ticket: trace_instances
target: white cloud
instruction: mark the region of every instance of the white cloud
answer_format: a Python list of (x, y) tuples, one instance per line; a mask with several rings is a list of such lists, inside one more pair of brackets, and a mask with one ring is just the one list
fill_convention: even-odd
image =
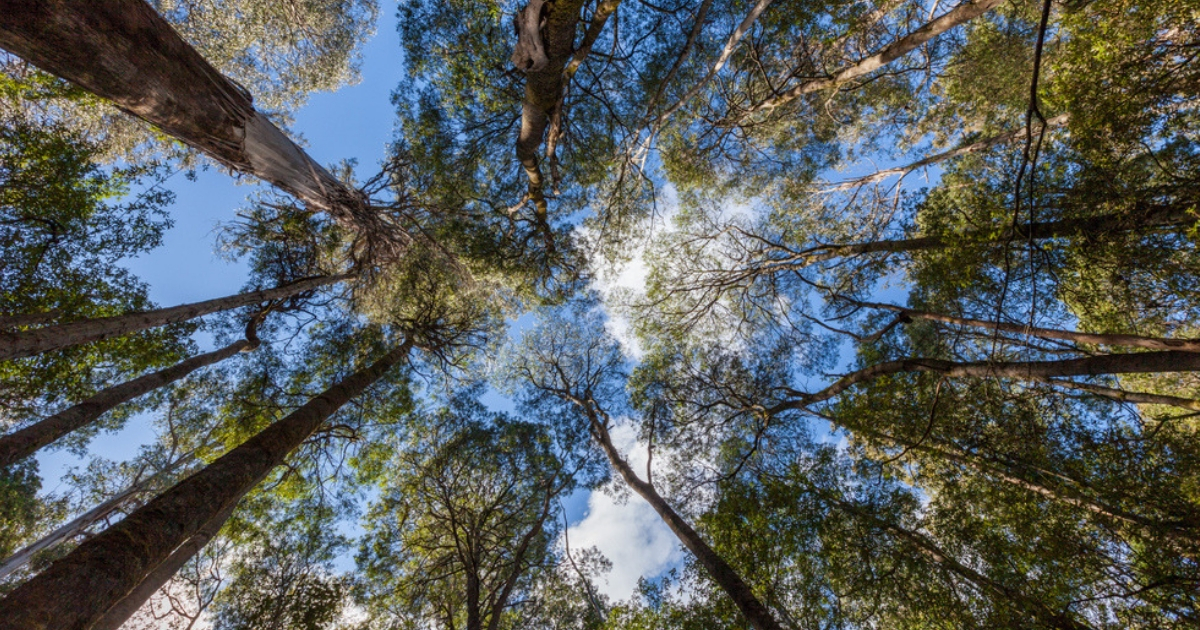
[[(569, 528), (568, 534), (573, 550), (596, 546), (612, 563), (612, 570), (607, 575), (607, 581), (598, 585), (599, 590), (613, 599), (626, 599), (630, 597), (640, 577), (654, 578), (680, 563), (685, 557), (677, 539), (648, 504), (636, 494), (631, 494), (626, 501), (619, 502), (611, 495), (594, 490), (589, 497), (587, 516)], [(635, 471), (645, 471), (648, 450), (636, 440), (635, 428), (630, 424), (621, 424), (611, 431), (613, 441)]]

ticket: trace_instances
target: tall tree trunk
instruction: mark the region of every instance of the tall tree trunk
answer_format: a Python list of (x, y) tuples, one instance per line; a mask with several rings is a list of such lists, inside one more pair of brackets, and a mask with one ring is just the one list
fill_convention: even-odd
[(118, 630), (135, 613), (189, 561), (198, 554), (219, 531), (235, 510), (237, 503), (235, 502), (200, 528), (188, 541), (181, 545), (162, 563), (157, 567), (128, 595), (107, 611), (102, 618), (91, 626), (88, 630)]
[(714, 550), (703, 539), (661, 496), (650, 482), (641, 480), (616, 449), (607, 430), (607, 419), (592, 401), (583, 401), (576, 399), (575, 403), (586, 415), (592, 428), (593, 434), (612, 465), (631, 488), (650, 504), (680, 541), (695, 557), (710, 577), (731, 599), (751, 626), (757, 630), (782, 630), (782, 626), (777, 622), (769, 610), (757, 597), (736, 571)]
[(906, 55), (944, 32), (984, 14), (1002, 4), (1004, 0), (973, 0), (960, 5), (903, 37), (892, 42), (876, 53), (838, 71), (830, 76), (806, 81), (781, 94), (760, 102), (744, 112), (743, 116), (760, 111), (774, 109), (806, 94), (837, 87), (864, 76)]
[(31, 455), (41, 448), (72, 432), (89, 424), (111, 409), (178, 380), (198, 369), (214, 364), (239, 353), (251, 350), (258, 344), (242, 339), (220, 349), (191, 357), (175, 365), (108, 388), (73, 406), (27, 427), (0, 438), (0, 467), (11, 465)]
[(804, 407), (811, 404), (828, 400), (856, 385), (887, 375), (902, 373), (927, 372), (953, 377), (1006, 378), (1029, 381), (1042, 381), (1056, 377), (1122, 374), (1200, 371), (1200, 354), (1191, 352), (1166, 351), (1128, 354), (1112, 354), (1060, 360), (1019, 362), (956, 362), (938, 359), (912, 358), (878, 363), (845, 375), (826, 388), (814, 393), (791, 392), (791, 398), (766, 411), (771, 413)]
[(88, 541), (0, 601), (0, 630), (83, 630), (90, 627), (142, 583), (149, 574), (216, 517), (231, 508), (324, 423), (329, 416), (376, 381), (406, 357), (413, 343), (410, 338), (379, 360), (339, 382), (200, 471), (171, 488), (111, 528)]
[(1036, 327), (1030, 327), (1023, 325), (965, 318), (908, 308), (889, 304), (854, 301), (857, 305), (899, 313), (907, 317), (957, 325), (1029, 335), (1045, 339), (1054, 339), (1096, 345), (1143, 348), (1153, 350), (1175, 350), (1187, 352), (1200, 352), (1200, 340), (1151, 337), (1135, 335), (1104, 333), (1088, 333)]
[(1025, 239), (1043, 239), (1079, 236), (1099, 236), (1116, 232), (1191, 225), (1197, 220), (1184, 205), (1146, 207), (1141, 214), (1118, 213), (1022, 224), (1015, 229), (1004, 229), (997, 235), (994, 231), (970, 232), (958, 235), (930, 236), (847, 244), (821, 244), (798, 251), (779, 245), (768, 245), (766, 251), (779, 250), (782, 256), (755, 263), (752, 271), (756, 273), (802, 268), (815, 263), (843, 257), (875, 253), (898, 253), (922, 251), (960, 245), (964, 243), (1003, 243)]
[[(829, 188), (824, 189), (823, 192), (833, 192), (842, 191), (863, 186), (883, 180), (894, 175), (905, 175), (917, 169), (933, 165), (946, 160), (979, 152), (1016, 139), (1024, 139), (1027, 135), (1027, 130), (1023, 127), (1016, 130), (929, 156), (902, 166), (877, 171), (869, 175), (841, 182)], [(1070, 114), (1062, 114), (1045, 120), (1045, 127), (1050, 128), (1063, 126), (1069, 122)]]
[(215, 69), (143, 0), (105, 0), (97, 3), (78, 0), (0, 0), (0, 46), (36, 65), (116, 104), (119, 108), (145, 120), (235, 170), (254, 175), (294, 195), (352, 228), (371, 216), (362, 195), (346, 187), (298, 147), (252, 105), (252, 96)]
[(173, 323), (190, 320), (204, 315), (268, 301), (286, 298), (352, 277), (351, 273), (300, 280), (284, 286), (156, 310), (81, 321), (14, 333), (0, 333), (0, 361), (30, 356), (75, 345), (103, 340)]
[(560, 105), (566, 79), (565, 70), (573, 55), (576, 29), (585, 0), (560, 0), (556, 2), (530, 2), (526, 11), (521, 12), (517, 26), (519, 43), (534, 39), (541, 44), (542, 55), (539, 59), (528, 61), (517, 55), (523, 51), (519, 48), (514, 55), (514, 62), (526, 75), (525, 93), (522, 104), (522, 119), (516, 146), (516, 154), (529, 180), (528, 197), (535, 205), (538, 227), (548, 237), (549, 229), (544, 177), (540, 167), (539, 150), (553, 114)]
[(131, 501), (139, 494), (149, 491), (151, 486), (156, 480), (173, 472), (184, 463), (192, 461), (194, 455), (189, 454), (180, 458), (147, 479), (137, 480), (125, 489), (50, 533), (34, 543), (20, 550), (5, 560), (0, 566), (0, 579), (11, 575), (30, 561), (37, 553), (53, 547), (62, 542), (84, 534), (89, 528)]

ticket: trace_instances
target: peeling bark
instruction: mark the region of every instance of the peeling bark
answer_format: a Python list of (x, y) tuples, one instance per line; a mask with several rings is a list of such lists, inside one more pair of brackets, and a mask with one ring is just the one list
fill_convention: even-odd
[(308, 155), (253, 106), (251, 94), (216, 70), (143, 0), (106, 0), (102, 3), (73, 0), (0, 0), (0, 46), (36, 65), (114, 103), (119, 108), (150, 123), (232, 169), (259, 177), (330, 215), (348, 227), (363, 231), (362, 218), (372, 214), (361, 194), (345, 186)]
[(182, 481), (112, 527), (88, 541), (0, 601), (0, 630), (82, 630), (90, 628), (120, 601), (128, 596), (183, 544), (197, 536), (214, 518), (229, 510), (323, 424), (339, 408), (366, 389), (407, 356), (413, 342), (407, 340), (378, 361), (339, 382), (200, 471)]
[(193, 319), (204, 315), (268, 301), (287, 298), (311, 290), (351, 278), (351, 273), (305, 279), (278, 287), (161, 309), (104, 318), (98, 318), (15, 333), (0, 333), (0, 361), (30, 356), (80, 344), (103, 340), (169, 324)]

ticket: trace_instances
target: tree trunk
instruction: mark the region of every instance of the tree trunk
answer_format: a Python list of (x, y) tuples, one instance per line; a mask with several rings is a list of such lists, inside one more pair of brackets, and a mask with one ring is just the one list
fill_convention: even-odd
[[(516, 148), (517, 156), (529, 180), (529, 197), (535, 204), (539, 228), (548, 233), (548, 217), (544, 191), (545, 183), (539, 164), (538, 154), (553, 112), (559, 105), (565, 84), (564, 71), (574, 52), (575, 34), (584, 0), (560, 0), (552, 3), (530, 2), (527, 8), (532, 9), (540, 5), (541, 20), (526, 19), (518, 22), (519, 43), (537, 37), (540, 42), (544, 57), (520, 70), (527, 71), (524, 98), (522, 104), (522, 118)], [(536, 34), (528, 31), (538, 26)], [(519, 58), (514, 53), (514, 63)]]
[(1122, 334), (1076, 332), (989, 321), (964, 318), (913, 309), (889, 304), (866, 302), (854, 302), (862, 306), (895, 312), (911, 318), (928, 320), (957, 325), (1029, 335), (1045, 339), (1054, 339), (1095, 345), (1133, 347), (1155, 350), (1175, 350), (1187, 352), (1200, 352), (1200, 340), (1150, 337)]
[(172, 472), (185, 462), (190, 462), (195, 455), (189, 454), (178, 459), (148, 479), (135, 481), (127, 488), (30, 545), (13, 554), (0, 565), (0, 579), (7, 577), (25, 565), (39, 552), (51, 548), (64, 541), (84, 534), (87, 529), (130, 501), (137, 495), (149, 490), (148, 486), (160, 477)]
[(112, 527), (88, 541), (0, 601), (0, 630), (81, 630), (92, 627), (110, 609), (133, 592), (149, 574), (216, 517), (231, 508), (324, 423), (329, 416), (376, 381), (406, 357), (413, 343), (409, 339), (372, 365), (354, 373), (190, 477), (182, 481)]
[(143, 0), (106, 0), (98, 3), (75, 0), (0, 0), (0, 46), (38, 66), (116, 104), (121, 109), (146, 121), (231, 168), (260, 178), (327, 212), (341, 223), (357, 228), (370, 213), (361, 194), (343, 185), (252, 106), (252, 95), (216, 70)]
[(237, 505), (236, 501), (224, 511), (203, 525), (192, 538), (180, 546), (161, 564), (157, 567), (128, 595), (107, 611), (102, 618), (91, 626), (88, 630), (117, 630), (157, 592), (192, 558), (196, 556), (219, 531), (232, 514)]
[(267, 301), (286, 298), (352, 277), (350, 273), (302, 280), (276, 288), (256, 291), (199, 302), (150, 311), (50, 326), (16, 333), (0, 333), (0, 361), (30, 356), (75, 345), (117, 337), (147, 329), (192, 319), (209, 314)]
[[(881, 181), (895, 175), (905, 175), (917, 169), (933, 165), (946, 160), (986, 150), (998, 145), (1017, 139), (1024, 139), (1028, 133), (1024, 127), (1018, 130), (1002, 134), (980, 141), (942, 152), (902, 166), (878, 171), (870, 175), (842, 182), (824, 190), (823, 192), (833, 192), (842, 191)], [(1069, 114), (1062, 114), (1045, 120), (1046, 129), (1063, 126), (1069, 122)]]
[(0, 438), (0, 467), (11, 465), (31, 455), (39, 449), (72, 432), (89, 424), (114, 407), (130, 401), (158, 388), (174, 382), (201, 368), (214, 364), (236, 354), (254, 349), (255, 343), (242, 339), (217, 350), (191, 357), (177, 364), (106, 389), (80, 403), (20, 430)]
[(900, 58), (941, 34), (986, 13), (1003, 3), (1003, 0), (974, 0), (959, 5), (945, 14), (886, 46), (878, 52), (836, 72), (833, 76), (806, 81), (779, 95), (763, 101), (747, 110), (744, 115), (776, 108), (798, 98), (802, 95), (840, 86), (870, 73)]
[(927, 236), (904, 239), (874, 241), (863, 243), (818, 245), (799, 251), (776, 245), (768, 246), (788, 254), (779, 258), (765, 260), (755, 265), (757, 272), (794, 269), (837, 258), (874, 253), (898, 253), (922, 251), (960, 245), (964, 243), (1002, 243), (1024, 239), (1044, 239), (1077, 236), (1099, 236), (1115, 232), (1188, 225), (1197, 221), (1184, 206), (1157, 206), (1147, 209), (1139, 216), (1122, 213), (1023, 224), (1016, 229), (1004, 229), (998, 235), (991, 231), (941, 236)]
[(1200, 371), (1200, 353), (1166, 351), (1143, 353), (1102, 355), (1062, 360), (1019, 362), (955, 362), (938, 359), (913, 358), (882, 362), (845, 375), (826, 388), (814, 393), (795, 392), (793, 399), (784, 401), (767, 411), (773, 413), (828, 400), (856, 385), (882, 376), (900, 373), (927, 372), (953, 377), (1004, 378), (1029, 381), (1042, 381), (1056, 377), (1143, 373)]
[(776, 621), (770, 611), (754, 594), (752, 590), (729, 564), (703, 540), (699, 534), (659, 495), (653, 485), (640, 479), (612, 444), (605, 422), (591, 404), (576, 402), (588, 417), (597, 441), (612, 465), (630, 487), (649, 503), (680, 541), (695, 557), (708, 574), (732, 600), (752, 627), (758, 630), (782, 630), (782, 626)]

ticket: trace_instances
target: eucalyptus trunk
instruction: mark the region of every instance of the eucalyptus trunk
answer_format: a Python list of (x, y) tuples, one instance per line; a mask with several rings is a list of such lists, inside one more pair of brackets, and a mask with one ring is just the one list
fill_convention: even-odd
[(189, 320), (213, 313), (285, 298), (350, 278), (350, 273), (305, 279), (275, 288), (255, 291), (161, 309), (44, 327), (16, 333), (0, 333), (0, 360), (20, 358), (77, 345), (121, 336), (165, 325)]
[(130, 617), (135, 613), (189, 561), (198, 554), (219, 531), (223, 525), (230, 517), (236, 507), (235, 502), (200, 528), (197, 533), (186, 542), (178, 547), (168, 558), (156, 568), (128, 595), (107, 611), (102, 618), (91, 626), (89, 630), (119, 630)]
[(657, 491), (651, 482), (641, 480), (616, 449), (612, 442), (605, 422), (591, 405), (583, 403), (582, 407), (589, 420), (598, 443), (610, 462), (630, 488), (646, 500), (681, 542), (694, 556), (709, 576), (731, 599), (750, 625), (757, 630), (782, 630), (782, 626), (777, 622), (769, 610), (757, 597), (733, 567), (708, 545), (683, 517), (678, 514)]
[(218, 516), (229, 510), (322, 425), (334, 412), (375, 382), (406, 357), (413, 343), (409, 339), (376, 362), (344, 379), (195, 474), (182, 481), (117, 524), (84, 543), (0, 601), (0, 630), (83, 630), (93, 627), (107, 612), (131, 594), (159, 566)]
[(0, 0), (0, 46), (41, 68), (110, 101), (123, 110), (146, 121), (231, 168), (261, 178), (345, 222), (354, 223), (365, 211), (365, 198), (341, 183), (294, 143), (262, 113), (255, 110), (250, 93), (215, 69), (143, 0), (105, 0), (99, 3), (76, 0)]
[(242, 339), (217, 350), (191, 357), (172, 366), (108, 388), (77, 404), (27, 427), (0, 438), (0, 467), (5, 467), (21, 460), (62, 437), (91, 423), (110, 410), (154, 390), (174, 382), (201, 368), (214, 364), (239, 353), (251, 350), (258, 344)]

